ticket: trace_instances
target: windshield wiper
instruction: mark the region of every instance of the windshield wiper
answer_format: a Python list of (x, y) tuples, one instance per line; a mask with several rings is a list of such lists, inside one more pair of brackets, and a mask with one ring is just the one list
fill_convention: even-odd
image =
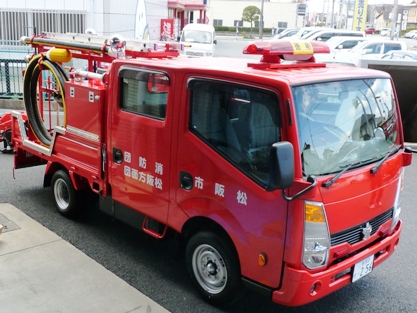
[(329, 188), (331, 186), (335, 183), (337, 179), (353, 166), (358, 164), (360, 163), (353, 163), (349, 164), (342, 170), (337, 174), (329, 180), (326, 181), (322, 183), (322, 186), (325, 187)]
[(371, 168), (370, 172), (371, 174), (375, 174), (379, 169), (381, 166), (387, 159), (390, 156), (395, 152), (397, 152), (401, 146), (400, 145), (396, 145), (398, 146), (395, 146), (387, 152), (386, 153), (384, 157), (373, 167)]

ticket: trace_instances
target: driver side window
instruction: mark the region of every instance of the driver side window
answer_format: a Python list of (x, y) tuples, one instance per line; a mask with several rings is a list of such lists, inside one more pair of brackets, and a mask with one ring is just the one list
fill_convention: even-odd
[(272, 145), (280, 140), (279, 130), (278, 97), (273, 93), (237, 85), (226, 85), (222, 82), (204, 81), (193, 80), (190, 84), (191, 95), (190, 99), (191, 113), (189, 129), (229, 161), (256, 180), (265, 185), (269, 184), (270, 150)]

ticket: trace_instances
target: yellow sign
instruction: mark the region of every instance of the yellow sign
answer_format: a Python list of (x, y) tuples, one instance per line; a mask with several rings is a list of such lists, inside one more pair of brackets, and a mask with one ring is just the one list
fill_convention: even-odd
[(291, 41), (291, 44), (293, 48), (293, 53), (294, 55), (299, 54), (305, 54), (303, 55), (313, 54), (314, 52), (313, 48), (310, 42), (308, 41)]
[(368, 0), (356, 0), (355, 3), (354, 15), (353, 22), (353, 30), (363, 31), (365, 30), (365, 26), (367, 14), (367, 4)]

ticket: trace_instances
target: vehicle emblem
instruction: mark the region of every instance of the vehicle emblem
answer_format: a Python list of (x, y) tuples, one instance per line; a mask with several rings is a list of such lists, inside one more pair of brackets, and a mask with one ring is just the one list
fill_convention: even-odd
[(365, 226), (361, 229), (362, 231), (363, 238), (361, 239), (365, 240), (369, 238), (371, 234), (372, 230), (372, 226), (368, 221)]

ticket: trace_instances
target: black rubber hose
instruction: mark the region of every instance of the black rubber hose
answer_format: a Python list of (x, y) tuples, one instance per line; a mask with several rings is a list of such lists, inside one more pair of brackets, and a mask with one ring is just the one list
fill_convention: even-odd
[[(30, 61), (25, 72), (24, 81), (24, 93), (23, 95), (25, 107), (31, 129), (36, 137), (42, 145), (49, 147), (51, 143), (52, 138), (48, 130), (45, 126), (38, 106), (38, 93), (37, 89), (40, 76), (42, 72), (40, 66), (48, 69), (52, 74), (61, 93), (64, 110), (64, 125), (65, 123), (65, 109), (66, 111), (65, 103), (64, 90), (65, 82), (69, 79), (60, 64), (52, 62), (46, 59), (41, 59), (41, 55), (37, 55)], [(39, 94), (40, 98), (43, 94)]]
[(38, 93), (37, 89), (39, 78), (40, 73), (39, 66), (36, 66), (32, 72), (31, 76), (30, 87), (30, 97), (31, 99), (30, 104), (32, 107), (32, 112), (33, 112), (31, 116), (27, 115), (31, 126), (35, 126), (33, 128), (35, 135), (38, 139), (40, 141), (45, 145), (49, 146), (51, 141), (51, 136), (48, 131), (45, 127), (43, 121), (41, 113), (39, 110), (38, 102), (39, 98), (43, 96)]
[(28, 117), (30, 127), (37, 138), (42, 142), (47, 141), (44, 137), (39, 135), (43, 133), (39, 128), (37, 121), (39, 117), (35, 117), (35, 114), (40, 112), (36, 106), (36, 110), (34, 110), (34, 106), (32, 104), (32, 99), (35, 99), (36, 103), (36, 91), (34, 96), (31, 91), (31, 83), (33, 76), (33, 72), (35, 68), (38, 64), (39, 58), (42, 56), (38, 55), (33, 57), (29, 63), (25, 71), (23, 86), (23, 96), (26, 113)]

